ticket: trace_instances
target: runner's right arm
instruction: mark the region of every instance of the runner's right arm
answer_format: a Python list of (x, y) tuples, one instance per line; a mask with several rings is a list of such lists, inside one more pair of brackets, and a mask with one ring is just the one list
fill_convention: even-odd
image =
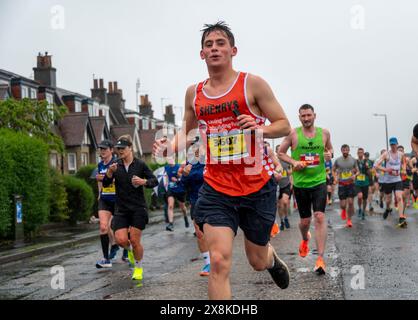
[(289, 135), (285, 137), (280, 146), (278, 154), (280, 160), (281, 160), (293, 166), (293, 170), (298, 171), (298, 170), (302, 170), (306, 165), (299, 161), (294, 160), (294, 159), (287, 155), (287, 152), (290, 146), (291, 148), (295, 143), (294, 139), (296, 139), (296, 130), (292, 129)]

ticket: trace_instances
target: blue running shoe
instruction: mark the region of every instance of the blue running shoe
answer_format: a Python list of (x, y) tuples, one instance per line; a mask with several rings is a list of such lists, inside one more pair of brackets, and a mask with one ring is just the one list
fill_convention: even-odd
[(122, 259), (125, 263), (126, 262), (128, 261), (128, 250), (125, 249), (123, 250)]
[(113, 244), (110, 250), (109, 259), (111, 260), (115, 259), (116, 255), (119, 250), (119, 246), (115, 244), (114, 246)]
[(285, 217), (284, 219), (284, 223), (287, 230), (288, 229), (290, 228), (290, 225), (287, 217)]
[(112, 264), (110, 260), (103, 259), (99, 261), (96, 264), (96, 268), (100, 269), (101, 268), (111, 268), (112, 266)]
[(210, 264), (208, 264), (204, 265), (204, 266), (200, 272), (200, 276), (209, 276), (210, 270)]

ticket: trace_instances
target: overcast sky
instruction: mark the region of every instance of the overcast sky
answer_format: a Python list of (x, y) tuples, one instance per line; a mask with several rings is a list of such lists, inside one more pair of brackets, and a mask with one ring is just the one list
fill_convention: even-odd
[[(161, 98), (165, 98), (164, 103), (180, 107), (184, 106), (184, 95), (187, 87), (208, 77), (206, 66), (199, 56), (202, 24), (225, 20), (235, 34), (238, 53), (234, 61), (234, 69), (260, 75), (269, 83), (290, 120), (292, 126), (300, 126), (297, 116), (299, 105), (311, 103), (317, 111), (317, 125), (330, 129), (333, 144), (336, 152), (344, 142), (353, 146), (362, 146), (374, 156), (385, 144), (384, 117), (374, 117), (372, 113), (386, 113), (388, 117), (389, 136), (397, 136), (400, 142), (410, 150), (410, 139), (413, 126), (418, 120), (418, 3), (413, 0), (386, 1), (380, 0), (296, 0), (292, 1), (242, 0), (135, 0), (108, 1), (102, 0), (53, 0), (0, 0), (0, 68), (29, 77), (36, 62), (37, 53), (47, 51), (53, 55), (53, 64), (57, 69), (57, 86), (90, 96), (93, 75), (104, 79), (106, 86), (108, 81), (117, 81), (123, 91), (127, 108), (134, 109), (136, 79), (140, 78), (141, 94), (149, 94), (157, 117), (161, 117)], [(180, 111), (177, 107), (176, 112), (179, 119)]]

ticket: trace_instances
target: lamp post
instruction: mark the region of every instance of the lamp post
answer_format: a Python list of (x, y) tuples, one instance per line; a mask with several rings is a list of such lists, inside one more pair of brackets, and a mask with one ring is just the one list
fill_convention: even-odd
[(380, 114), (374, 113), (373, 116), (381, 116), (385, 118), (385, 123), (386, 139), (386, 150), (389, 150), (388, 139), (388, 133), (387, 118), (387, 114)]

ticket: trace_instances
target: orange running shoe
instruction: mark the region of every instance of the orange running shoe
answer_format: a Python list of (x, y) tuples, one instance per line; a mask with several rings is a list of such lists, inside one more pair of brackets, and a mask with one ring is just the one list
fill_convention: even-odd
[(274, 238), (280, 231), (278, 223), (274, 223), (272, 227), (270, 237)]
[(299, 251), (299, 256), (303, 258), (307, 256), (309, 252), (309, 248), (308, 244), (311, 237), (310, 232), (308, 232), (308, 240), (302, 240), (300, 244)]
[(352, 228), (352, 221), (349, 219), (348, 218), (346, 225), (346, 227), (351, 228)]
[(341, 212), (341, 218), (342, 220), (346, 220), (347, 218), (346, 211), (344, 208)]
[(315, 272), (319, 275), (323, 275), (327, 272), (325, 272), (326, 268), (325, 263), (322, 257), (318, 257), (315, 265), (314, 272)]

